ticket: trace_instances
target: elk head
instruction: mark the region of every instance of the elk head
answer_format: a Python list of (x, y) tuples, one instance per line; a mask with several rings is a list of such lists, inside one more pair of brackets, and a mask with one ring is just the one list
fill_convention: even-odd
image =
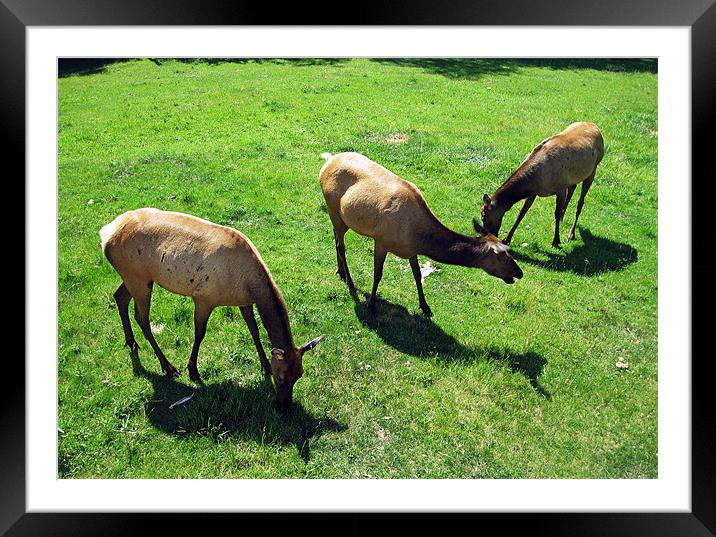
[(481, 217), (483, 224), (488, 232), (493, 235), (497, 235), (499, 232), (504, 214), (502, 211), (497, 210), (493, 201), (488, 194), (484, 194), (483, 199), (483, 204), (481, 208)]
[(523, 277), (523, 272), (511, 256), (511, 250), (509, 246), (505, 244), (478, 223), (477, 219), (473, 219), (473, 225), (482, 242), (479, 248), (481, 254), (478, 258), (478, 267), (481, 268), (491, 275), (499, 278), (509, 284), (514, 283), (515, 279), (519, 279)]
[(303, 374), (302, 360), (303, 354), (316, 346), (324, 336), (320, 336), (297, 348), (287, 349), (275, 348), (271, 349), (271, 370), (276, 389), (276, 400), (278, 408), (282, 412), (286, 412), (291, 405), (293, 388), (295, 383)]

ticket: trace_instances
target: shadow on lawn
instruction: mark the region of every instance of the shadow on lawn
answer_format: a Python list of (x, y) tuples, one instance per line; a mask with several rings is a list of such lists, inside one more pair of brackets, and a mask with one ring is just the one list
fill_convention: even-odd
[(115, 63), (128, 61), (128, 59), (118, 58), (58, 58), (58, 77), (61, 78), (73, 75), (89, 75), (98, 74), (104, 72), (107, 65)]
[(349, 60), (345, 58), (169, 58), (165, 59), (157, 58), (150, 60), (159, 65), (165, 61), (178, 61), (191, 64), (218, 65), (229, 63), (239, 64), (254, 63), (272, 63), (276, 64), (285, 63), (295, 66), (300, 66), (337, 65)]
[(449, 78), (460, 79), (476, 80), (485, 75), (508, 75), (517, 73), (521, 68), (536, 67), (546, 67), (557, 70), (570, 69), (591, 69), (616, 72), (657, 72), (657, 59), (604, 58), (458, 58), (379, 58), (372, 61), (406, 67), (420, 68), (427, 72), (444, 76)]
[[(306, 463), (310, 458), (310, 439), (319, 437), (324, 431), (339, 432), (346, 430), (346, 426), (330, 418), (317, 419), (307, 413), (300, 403), (295, 401), (286, 416), (282, 416), (275, 407), (275, 391), (271, 381), (268, 377), (261, 384), (246, 387), (227, 381), (219, 383), (195, 385), (185, 384), (178, 379), (149, 371), (142, 366), (137, 351), (132, 351), (131, 356), (134, 375), (148, 379), (152, 384), (154, 392), (145, 406), (145, 413), (152, 425), (165, 433), (181, 437), (195, 435), (209, 436), (218, 442), (228, 436), (245, 438), (261, 444), (294, 445)], [(193, 393), (192, 399), (183, 404), (170, 409), (171, 404)]]
[(576, 241), (582, 240), (583, 244), (575, 246), (569, 253), (558, 251), (538, 248), (539, 253), (547, 256), (548, 260), (536, 259), (514, 250), (512, 254), (515, 260), (555, 271), (570, 272), (587, 276), (592, 276), (607, 272), (619, 271), (638, 260), (637, 250), (629, 245), (593, 235), (588, 229), (579, 227), (579, 232), (576, 237)]
[[(521, 68), (532, 67), (546, 67), (557, 70), (570, 69), (591, 69), (614, 72), (658, 72), (658, 59), (648, 58), (643, 59), (627, 58), (446, 58), (374, 58), (375, 62), (405, 67), (420, 68), (427, 72), (451, 78), (476, 80), (485, 75), (508, 75), (517, 73)], [(337, 65), (348, 61), (352, 58), (148, 58), (158, 66), (171, 60), (192, 64), (217, 65), (229, 63), (239, 64), (252, 63), (289, 63), (296, 66)], [(109, 64), (134, 60), (129, 58), (59, 58), (58, 63), (58, 74), (60, 78), (72, 75), (89, 75), (102, 73)]]
[(436, 355), (441, 361), (455, 363), (472, 361), (486, 356), (488, 360), (507, 364), (512, 372), (518, 372), (525, 376), (535, 391), (550, 401), (551, 394), (539, 384), (538, 378), (548, 361), (542, 356), (533, 352), (514, 354), (506, 349), (489, 348), (477, 351), (464, 346), (452, 336), (446, 333), (436, 324), (421, 314), (411, 314), (405, 307), (377, 298), (375, 316), (368, 312), (367, 305), (368, 293), (363, 293), (364, 301), (355, 299), (355, 311), (358, 318), (365, 327), (373, 331), (388, 345), (403, 353), (418, 357)]
[[(147, 58), (159, 67), (165, 62), (174, 61), (188, 64), (219, 65), (229, 63), (239, 64), (254, 63), (288, 63), (294, 66), (336, 65), (349, 60), (344, 58)], [(58, 77), (61, 78), (73, 75), (90, 75), (102, 73), (106, 70), (106, 66), (115, 63), (132, 61), (136, 58), (58, 58)]]

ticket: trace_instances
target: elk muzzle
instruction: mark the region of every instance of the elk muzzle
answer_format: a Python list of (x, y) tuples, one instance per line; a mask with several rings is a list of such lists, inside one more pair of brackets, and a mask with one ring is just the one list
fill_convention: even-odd
[(511, 284), (515, 283), (515, 279), (520, 279), (523, 277), (523, 273), (520, 267), (515, 263), (513, 267), (512, 266), (512, 271), (510, 275), (502, 278), (507, 284)]
[(292, 401), (293, 383), (286, 382), (282, 384), (276, 384), (276, 402), (278, 410), (282, 413), (286, 413), (289, 409), (291, 407)]

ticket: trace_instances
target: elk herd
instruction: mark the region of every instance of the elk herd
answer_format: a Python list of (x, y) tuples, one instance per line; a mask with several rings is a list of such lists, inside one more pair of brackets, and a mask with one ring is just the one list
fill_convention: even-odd
[[(492, 196), (482, 196), (481, 224), (473, 217), (474, 235), (465, 235), (449, 229), (435, 216), (418, 187), (357, 152), (320, 155), (326, 160), (318, 175), (334, 234), (338, 274), (356, 299), (357, 293), (347, 264), (344, 238), (348, 229), (374, 240), (374, 278), (367, 311), (375, 313), (377, 291), (388, 252), (409, 261), (416, 284), (420, 308), (427, 317), (433, 316), (423, 291), (418, 254), (445, 264), (479, 268), (511, 285), (524, 274), (511, 255), (510, 240), (536, 197), (556, 196), (554, 246), (560, 245), (559, 226), (577, 184), (582, 183), (575, 219), (566, 239), (572, 241), (583, 204), (605, 150), (599, 127), (591, 123), (579, 122), (540, 142)], [(284, 299), (261, 255), (248, 237), (236, 230), (191, 215), (143, 207), (122, 214), (99, 230), (103, 253), (123, 280), (114, 294), (128, 348), (138, 349), (129, 317), (129, 302), (134, 300), (134, 317), (168, 377), (181, 374), (166, 358), (154, 338), (150, 323), (150, 303), (154, 283), (173, 293), (191, 297), (194, 303), (194, 343), (186, 366), (191, 380), (201, 381), (196, 362), (211, 311), (220, 306), (238, 306), (249, 329), (265, 374), (274, 378), (277, 406), (284, 411), (291, 405), (294, 383), (303, 375), (302, 356), (318, 344), (322, 335), (298, 347), (294, 342)], [(521, 199), (526, 200), (505, 239), (497, 238), (505, 213)], [(254, 312), (255, 305), (271, 345), (270, 360), (263, 349)]]

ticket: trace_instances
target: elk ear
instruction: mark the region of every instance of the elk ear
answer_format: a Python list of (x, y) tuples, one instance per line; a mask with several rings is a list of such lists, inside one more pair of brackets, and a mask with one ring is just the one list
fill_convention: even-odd
[(473, 224), (474, 228), (478, 235), (480, 235), (484, 236), (488, 234), (488, 232), (485, 228), (480, 225), (476, 218), (473, 218)]
[(484, 194), (483, 199), (483, 203), (485, 207), (490, 208), (491, 206), (491, 198), (486, 194)]
[(283, 349), (277, 348), (272, 348), (270, 352), (271, 352), (272, 358), (274, 358), (278, 360), (284, 360), (285, 358), (285, 352)]
[(324, 336), (322, 335), (318, 337), (301, 346), (301, 349), (302, 353), (303, 353), (312, 349), (322, 340)]

